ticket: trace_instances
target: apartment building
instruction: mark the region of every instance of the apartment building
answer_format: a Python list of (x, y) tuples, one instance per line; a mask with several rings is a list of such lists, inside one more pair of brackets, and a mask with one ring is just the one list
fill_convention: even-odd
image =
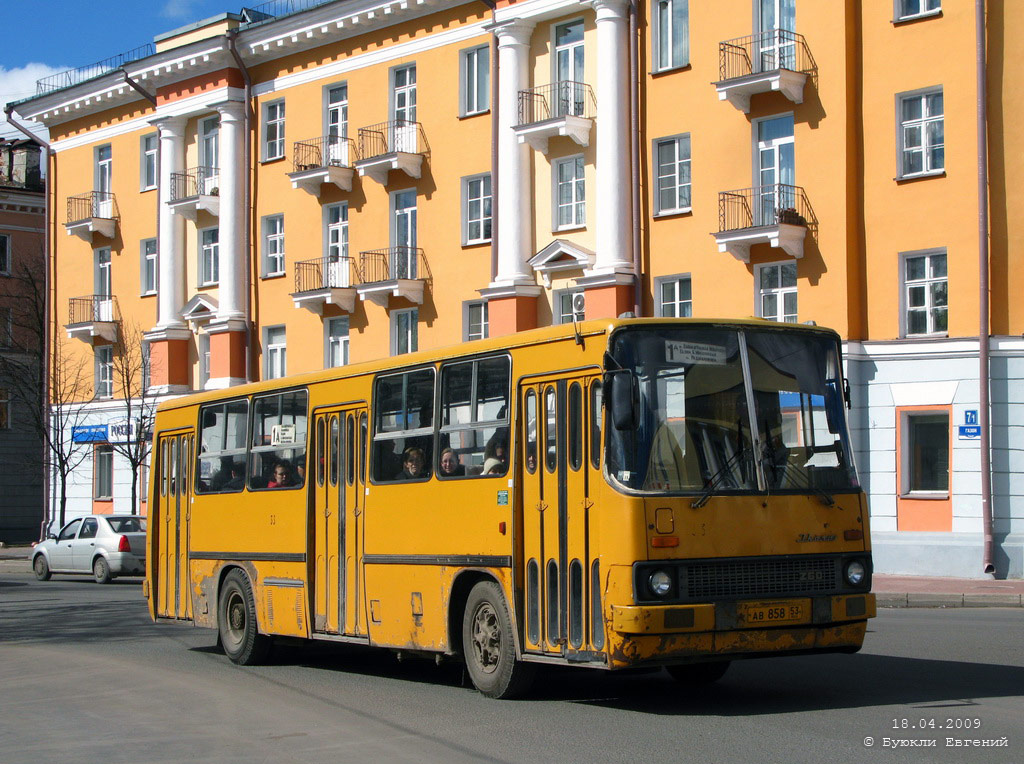
[[(1024, 307), (1011, 297), (1022, 282), (1019, 205), (1024, 156), (1010, 141), (1024, 72), (1006, 62), (1024, 24), (1024, 7), (1001, 0), (986, 1), (984, 89), (987, 161), (980, 163), (974, 4), (944, 0), (724, 0), (714, 3), (661, 0), (442, 2), (434, 0), (303, 0), (269, 3), (208, 19), (158, 37), (152, 45), (40, 83), (39, 94), (17, 105), (16, 114), (46, 124), (52, 143), (53, 220), (54, 320), (96, 372), (88, 410), (99, 428), (121, 410), (112, 371), (118, 338), (143, 333), (152, 395), (177, 395), (588, 317), (619, 315), (759, 317), (832, 326), (844, 337), (858, 464), (871, 503), (876, 569), (942, 575), (1022, 575), (1024, 507), (1020, 436), (1024, 429)], [(126, 475), (98, 428), (95, 455), (76, 487), (77, 511), (123, 506)], [(982, 394), (982, 346), (988, 349), (989, 401)], [(991, 433), (990, 460), (982, 458), (981, 432)], [(979, 182), (987, 191), (988, 212), (979, 208)]]

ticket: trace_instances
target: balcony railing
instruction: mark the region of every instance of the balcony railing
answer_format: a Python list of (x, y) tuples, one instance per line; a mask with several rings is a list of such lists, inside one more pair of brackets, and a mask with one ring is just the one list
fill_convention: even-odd
[(88, 296), (70, 298), (69, 311), (69, 324), (73, 326), (86, 324), (119, 322), (121, 318), (116, 296), (111, 295), (92, 295)]
[(349, 167), (356, 160), (355, 143), (352, 139), (340, 136), (322, 136), (322, 137), (298, 141), (293, 144), (293, 172), (300, 172), (327, 167)]
[(588, 84), (570, 81), (560, 81), (519, 92), (518, 115), (518, 125), (525, 125), (570, 116), (593, 120), (596, 113), (596, 102), (592, 88)]
[(202, 195), (207, 196), (219, 196), (219, 169), (214, 167), (194, 167), (178, 173), (171, 173), (171, 188), (170, 201), (175, 202)]
[(327, 289), (341, 289), (353, 287), (357, 279), (354, 259), (347, 257), (333, 258), (329, 257), (297, 262), (295, 266), (295, 293), (299, 294)]
[(365, 160), (396, 152), (419, 154), (427, 152), (426, 140), (420, 123), (406, 120), (392, 120), (358, 129), (358, 150), (360, 159)]
[(400, 246), (359, 252), (358, 276), (362, 285), (402, 279), (413, 280), (417, 279), (430, 280), (430, 271), (422, 249), (408, 246)]
[(787, 70), (811, 75), (816, 69), (816, 64), (802, 35), (786, 30), (770, 30), (759, 34), (720, 42), (720, 82), (758, 74), (780, 70)]
[(743, 189), (719, 192), (719, 232), (731, 231), (784, 224), (802, 226), (815, 231), (818, 224), (803, 188), (784, 184), (774, 184)]
[(80, 223), (94, 218), (115, 219), (117, 215), (116, 201), (113, 192), (91, 191), (86, 193), (69, 196), (67, 200), (67, 220), (68, 224)]
[(36, 84), (36, 94), (40, 95), (76, 85), (115, 70), (129, 63), (155, 54), (155, 46), (151, 42), (142, 46), (95, 63), (72, 69), (38, 80)]

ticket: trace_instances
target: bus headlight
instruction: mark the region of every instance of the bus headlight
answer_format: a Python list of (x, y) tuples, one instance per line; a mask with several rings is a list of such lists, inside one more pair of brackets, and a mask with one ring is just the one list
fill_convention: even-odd
[(864, 582), (866, 571), (864, 564), (859, 560), (853, 560), (846, 564), (845, 576), (848, 583), (853, 586), (858, 586)]
[(648, 584), (651, 592), (659, 597), (664, 597), (669, 594), (672, 588), (672, 580), (668, 573), (663, 570), (657, 570), (651, 574), (648, 580)]

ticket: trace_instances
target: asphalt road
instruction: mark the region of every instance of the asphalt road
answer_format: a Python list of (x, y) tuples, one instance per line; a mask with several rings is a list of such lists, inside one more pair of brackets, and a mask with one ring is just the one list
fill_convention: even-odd
[[(138, 579), (121, 579), (103, 587), (84, 577), (57, 577), (44, 583), (5, 564), (0, 572), (0, 763), (32, 762), (364, 762), (863, 762), (1024, 762), (1024, 611), (1019, 609), (883, 610), (874, 622), (861, 654), (736, 662), (719, 685), (686, 692), (663, 672), (621, 674), (575, 669), (546, 671), (529, 701), (489, 701), (465, 685), (460, 667), (416, 660), (400, 663), (389, 652), (324, 644), (277, 646), (270, 665), (253, 668), (234, 667), (214, 646), (214, 632), (149, 621)], [(946, 739), (1006, 742), (1005, 747), (951, 747)], [(917, 741), (913, 747), (891, 747), (893, 740)]]

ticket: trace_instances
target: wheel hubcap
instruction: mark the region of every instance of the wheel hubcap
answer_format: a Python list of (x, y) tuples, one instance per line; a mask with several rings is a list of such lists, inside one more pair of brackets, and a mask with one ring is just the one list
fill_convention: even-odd
[(244, 632), (246, 620), (245, 604), (237, 593), (232, 593), (228, 600), (225, 610), (227, 629), (227, 636), (233, 644), (241, 643)]
[(490, 603), (484, 603), (477, 610), (474, 616), (472, 627), (472, 646), (477, 664), (484, 672), (491, 673), (497, 668), (501, 649), (501, 630), (495, 610)]

